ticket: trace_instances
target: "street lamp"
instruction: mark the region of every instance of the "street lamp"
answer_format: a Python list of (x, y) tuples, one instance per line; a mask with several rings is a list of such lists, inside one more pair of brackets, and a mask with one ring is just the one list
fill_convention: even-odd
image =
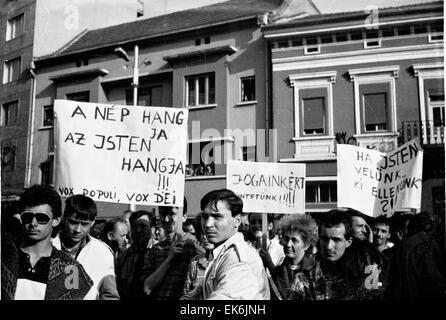
[[(133, 68), (133, 81), (131, 85), (132, 85), (133, 89), (133, 105), (137, 107), (138, 101), (138, 96), (139, 74), (139, 68), (138, 63), (139, 49), (138, 45), (135, 44), (134, 49), (134, 61), (132, 66)], [(131, 63), (128, 55), (125, 50), (121, 47), (117, 47), (119, 48), (115, 48), (114, 52), (118, 57), (123, 59), (127, 62)]]
[[(138, 101), (138, 92), (139, 78), (138, 57), (139, 53), (139, 49), (138, 45), (135, 44), (134, 48), (134, 52), (133, 73), (133, 81), (131, 85), (132, 85), (133, 89), (133, 105), (137, 107)], [(118, 57), (123, 59), (127, 62), (131, 63), (128, 55), (125, 50), (121, 47), (117, 47), (119, 48), (115, 48), (114, 52)], [(129, 206), (129, 210), (133, 212), (136, 211), (136, 204), (134, 203), (130, 203)]]

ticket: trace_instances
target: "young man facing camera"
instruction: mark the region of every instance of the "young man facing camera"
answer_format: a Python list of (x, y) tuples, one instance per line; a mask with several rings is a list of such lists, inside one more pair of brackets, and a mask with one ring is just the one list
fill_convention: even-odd
[(97, 213), (97, 207), (94, 201), (89, 197), (82, 195), (75, 195), (68, 198), (65, 203), (65, 207), (61, 232), (53, 241), (54, 246), (68, 254), (82, 264), (86, 271), (93, 281), (94, 285), (85, 299), (92, 300), (119, 300), (119, 295), (117, 289), (116, 283), (113, 254), (109, 247), (102, 242), (89, 235), (90, 230), (94, 224)]
[(2, 299), (9, 300), (77, 300), (83, 299), (92, 286), (93, 282), (80, 264), (68, 255), (52, 246), (51, 241), (52, 230), (59, 225), (61, 218), (61, 200), (59, 194), (51, 186), (35, 185), (24, 191), (20, 198), (20, 205), (21, 211), (20, 216), (24, 231), (23, 241), (18, 246), (8, 243), (2, 245), (1, 274)]
[(201, 200), (201, 208), (202, 212), (201, 221), (202, 227), (208, 241), (214, 245), (209, 265), (206, 271), (202, 291), (204, 299), (213, 299), (256, 300), (269, 299), (269, 287), (266, 273), (261, 260), (256, 251), (245, 242), (242, 234), (238, 232), (243, 206), (242, 200), (230, 190), (223, 189), (209, 192)]

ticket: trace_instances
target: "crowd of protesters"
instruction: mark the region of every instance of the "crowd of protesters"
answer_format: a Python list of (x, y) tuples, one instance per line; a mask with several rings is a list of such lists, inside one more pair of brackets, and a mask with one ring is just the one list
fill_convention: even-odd
[(446, 260), (444, 232), (444, 216), (435, 217), (426, 212), (416, 214), (396, 213), (390, 218), (382, 216), (374, 218), (351, 209), (335, 209), (318, 216), (309, 214), (267, 215), (266, 229), (262, 228), (262, 214), (244, 212), (242, 200), (232, 191), (225, 189), (210, 191), (200, 201), (201, 212), (193, 218), (188, 218), (186, 198), (183, 207), (159, 207), (159, 217), (148, 211), (125, 211), (121, 217), (108, 220), (101, 229), (94, 227), (98, 211), (95, 202), (87, 196), (74, 195), (66, 199), (62, 212), (62, 199), (53, 187), (42, 185), (34, 185), (24, 191), (20, 198), (18, 213), (2, 220), (1, 281), (2, 300), (23, 300), (81, 299), (90, 300), (207, 300), (216, 299), (253, 300), (369, 300), (446, 299)]

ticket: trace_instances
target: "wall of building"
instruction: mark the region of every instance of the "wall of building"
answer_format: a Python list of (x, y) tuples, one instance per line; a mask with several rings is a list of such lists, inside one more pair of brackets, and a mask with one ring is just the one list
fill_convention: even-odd
[[(12, 146), (16, 147), (15, 158), (15, 164), (13, 172), (2, 168), (1, 184), (2, 196), (19, 195), (23, 190), (25, 181), (26, 167), (28, 124), (32, 83), (29, 71), (30, 63), (33, 53), (33, 38), (35, 14), (35, 1), (29, 0), (19, 0), (21, 1), (6, 2), (2, 6), (0, 13), (0, 106), (14, 101), (18, 101), (18, 109), (15, 123), (11, 123), (7, 126), (0, 126), (0, 143), (1, 147)], [(3, 84), (4, 69), (6, 60), (17, 58), (21, 57), (20, 75), (18, 80)], [(13, 39), (6, 41), (7, 26), (8, 20), (24, 13), (24, 33)]]

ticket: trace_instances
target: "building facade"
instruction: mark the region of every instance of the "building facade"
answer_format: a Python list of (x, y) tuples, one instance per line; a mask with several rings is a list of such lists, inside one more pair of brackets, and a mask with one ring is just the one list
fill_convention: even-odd
[[(257, 148), (257, 144), (264, 146), (266, 122), (267, 78), (266, 49), (260, 26), (263, 22), (264, 13), (277, 9), (281, 1), (261, 1), (244, 0), (224, 2), (201, 8), (188, 10), (88, 32), (54, 54), (36, 60), (37, 75), (36, 106), (33, 123), (38, 130), (35, 136), (32, 156), (31, 183), (52, 183), (54, 178), (53, 129), (50, 117), (55, 99), (63, 99), (125, 105), (133, 105), (133, 92), (132, 87), (135, 50), (137, 50), (139, 77), (138, 106), (159, 106), (185, 108), (189, 109), (189, 155), (185, 189), (190, 215), (198, 214), (200, 198), (208, 191), (226, 186), (225, 165), (227, 159), (265, 160), (266, 148)], [(120, 216), (128, 207), (124, 205), (100, 203), (100, 217)], [(123, 60), (114, 53), (116, 49), (129, 61)], [(151, 209), (139, 205), (137, 209)], [(237, 136), (249, 137), (240, 140)]]
[(444, 214), (445, 203), (444, 174), (444, 129), (445, 123), (444, 98), (443, 1), (424, 4), (382, 9), (372, 13), (364, 11), (317, 15), (268, 25), (263, 28), (264, 35), (271, 48), (273, 125), (278, 131), (278, 157), (280, 162), (298, 162), (307, 164), (306, 207), (307, 212), (321, 213), (337, 206), (337, 183), (336, 148), (338, 143), (348, 143), (387, 152), (416, 137), (420, 139), (424, 152), (422, 209)]

